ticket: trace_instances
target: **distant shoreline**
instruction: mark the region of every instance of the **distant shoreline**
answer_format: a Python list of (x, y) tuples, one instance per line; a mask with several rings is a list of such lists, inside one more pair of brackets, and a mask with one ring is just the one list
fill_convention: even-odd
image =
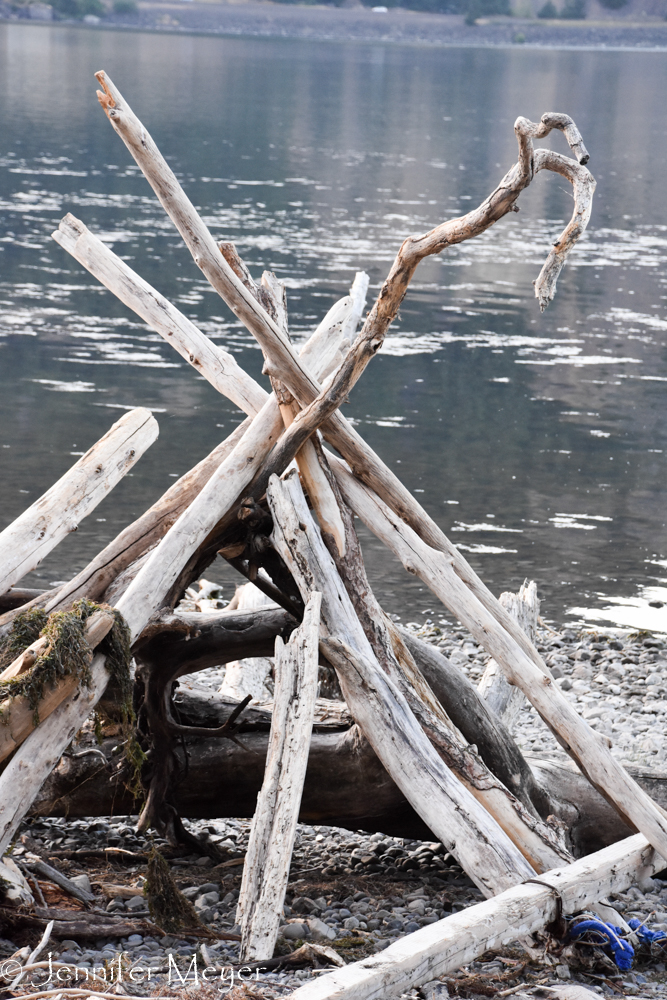
[(643, 22), (603, 21), (542, 21), (538, 19), (493, 18), (473, 26), (466, 25), (462, 16), (422, 13), (395, 8), (386, 13), (376, 13), (367, 8), (339, 8), (251, 2), (235, 4), (190, 2), (140, 2), (138, 13), (133, 15), (112, 15), (95, 24), (72, 21), (38, 21), (9, 17), (9, 9), (0, 1), (0, 23), (77, 27), (87, 30), (121, 30), (189, 34), (374, 44), (403, 44), (436, 47), (497, 47), (659, 52), (667, 51), (667, 22), (654, 19)]

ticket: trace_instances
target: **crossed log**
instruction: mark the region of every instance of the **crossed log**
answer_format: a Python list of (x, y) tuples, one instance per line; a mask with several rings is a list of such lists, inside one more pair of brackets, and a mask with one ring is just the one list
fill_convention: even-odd
[[(405, 240), (359, 332), (368, 280), (359, 274), (348, 296), (333, 308), (299, 355), (289, 339), (284, 289), (269, 272), (256, 284), (232, 244), (216, 244), (147, 131), (107, 75), (98, 72), (100, 104), (175, 224), (202, 273), (259, 342), (274, 392), (269, 394), (72, 215), (64, 218), (53, 238), (165, 339), (203, 376), (250, 418), (68, 583), (29, 602), (50, 612), (80, 596), (105, 597), (127, 620), (138, 661), (138, 730), (149, 752), (141, 826), (154, 825), (175, 841), (186, 837), (171, 795), (174, 737), (236, 738), (236, 718), (212, 729), (184, 726), (172, 716), (171, 689), (179, 673), (200, 669), (196, 656), (186, 667), (151, 657), (151, 642), (185, 589), (220, 554), (283, 608), (283, 632), (293, 634), (285, 648), (277, 638), (275, 714), (264, 781), (255, 813), (241, 900), (243, 959), (269, 958), (275, 939), (307, 761), (318, 660), (333, 667), (356, 725), (413, 811), (457, 858), (486, 896), (518, 891), (516, 886), (573, 860), (561, 826), (549, 818), (553, 801), (528, 766), (499, 720), (468, 692), (469, 710), (455, 712), (457, 698), (437, 697), (428, 657), (387, 618), (368, 585), (352, 515), (357, 515), (426, 584), (495, 660), (507, 681), (527, 697), (588, 780), (628, 826), (642, 832), (642, 865), (649, 847), (667, 857), (667, 817), (566, 700), (530, 639), (404, 486), (341, 415), (339, 408), (383, 342), (421, 259), (480, 234), (516, 207), (517, 198), (541, 169), (555, 171), (572, 183), (575, 205), (572, 218), (550, 252), (534, 287), (541, 310), (553, 299), (560, 270), (589, 219), (595, 182), (585, 165), (589, 157), (576, 127), (568, 115), (546, 114), (538, 124), (517, 118), (518, 160), (487, 199), (472, 212)], [(0, 777), (0, 855), (48, 776), (108, 685), (104, 654), (92, 653), (88, 684), (72, 693), (65, 682), (51, 685), (36, 729), (28, 736), (24, 708), (17, 697), (2, 706), (7, 719), (4, 756), (12, 754)], [(533, 145), (555, 129), (563, 132), (575, 159)], [(327, 992), (323, 980), (305, 996), (371, 996), (373, 992)], [(409, 959), (402, 986), (420, 979), (419, 960)], [(236, 657), (234, 641), (216, 649), (217, 664)], [(26, 654), (9, 666), (9, 678), (31, 668)], [(5, 613), (0, 625), (8, 630), (19, 608)], [(340, 457), (324, 449), (319, 432)], [(20, 579), (12, 569), (4, 588)], [(289, 775), (291, 792), (281, 794)]]

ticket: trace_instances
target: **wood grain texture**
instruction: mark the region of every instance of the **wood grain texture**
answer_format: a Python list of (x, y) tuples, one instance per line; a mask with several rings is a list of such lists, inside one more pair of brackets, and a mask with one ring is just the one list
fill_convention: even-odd
[(318, 649), (321, 597), (318, 592), (312, 592), (306, 606), (302, 623), (285, 644), (277, 637), (275, 651), (275, 690), (270, 738), (265, 775), (250, 831), (236, 920), (241, 924), (240, 962), (272, 958), (277, 940), (290, 867), (307, 764), (318, 678)]
[(85, 518), (136, 463), (146, 450), (157, 438), (159, 431), (157, 422), (148, 409), (136, 408), (125, 413), (98, 442), (91, 447), (55, 484), (0, 534), (0, 592), (4, 592), (38, 565), (53, 548)]
[[(493, 658), (487, 665), (479, 684), (479, 692), (491, 711), (513, 732), (521, 708), (525, 703), (525, 697), (519, 689), (508, 682), (501, 668)], [(535, 643), (540, 604), (537, 594), (536, 582), (526, 580), (517, 593), (507, 592), (501, 593), (499, 601), (528, 637), (531, 643)]]
[(635, 881), (649, 876), (664, 867), (665, 862), (640, 834), (565, 867), (542, 875), (530, 883), (514, 887), (489, 900), (477, 904), (404, 937), (378, 954), (322, 976), (298, 989), (291, 996), (291, 1000), (384, 1000), (399, 996), (412, 988), (456, 970), (488, 951), (497, 950), (544, 927), (562, 912), (567, 915), (585, 909), (610, 892), (624, 891)]
[(337, 671), (345, 699), (354, 718), (394, 781), (435, 835), (457, 858), (485, 895), (491, 895), (534, 874), (534, 870), (495, 821), (448, 769), (429, 742), (402, 694), (380, 668), (330, 556), (310, 515), (297, 478), (289, 473), (284, 482), (272, 476), (267, 494), (274, 521), (273, 543), (290, 569), (305, 600), (314, 589), (322, 593), (322, 621), (329, 639), (322, 639), (322, 651)]

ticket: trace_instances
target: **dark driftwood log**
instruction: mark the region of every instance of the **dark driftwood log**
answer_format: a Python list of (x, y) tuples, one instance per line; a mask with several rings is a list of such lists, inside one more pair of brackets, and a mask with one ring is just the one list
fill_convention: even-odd
[[(331, 722), (315, 722), (300, 814), (301, 822), (339, 826), (407, 837), (433, 837), (402, 796), (358, 730), (335, 715)], [(174, 788), (173, 804), (184, 818), (252, 817), (263, 778), (271, 712), (261, 708), (248, 708), (237, 736), (241, 745), (220, 739), (186, 739), (189, 761), (188, 777)], [(65, 756), (44, 785), (32, 809), (32, 815), (88, 816), (137, 814), (138, 805), (126, 788), (127, 775), (119, 752), (111, 753), (118, 740), (110, 738), (101, 747), (109, 762), (106, 767), (97, 756)], [(569, 827), (577, 855), (592, 852), (629, 835), (632, 831), (568, 760), (556, 762), (530, 758), (539, 783), (547, 785), (558, 806), (558, 813)], [(181, 689), (175, 698), (179, 716), (184, 724), (210, 727), (223, 725), (236, 706), (207, 691)], [(637, 770), (631, 774), (662, 807), (667, 806), (667, 775)]]
[(140, 776), (147, 794), (139, 822), (140, 829), (154, 827), (173, 844), (187, 844), (196, 849), (202, 847), (184, 828), (172, 798), (173, 787), (179, 773), (187, 764), (176, 751), (177, 742), (187, 737), (235, 738), (236, 718), (246, 706), (242, 702), (222, 724), (194, 729), (173, 714), (171, 697), (173, 682), (181, 675), (246, 657), (272, 655), (276, 636), (288, 637), (298, 622), (284, 609), (265, 608), (249, 611), (222, 612), (217, 614), (166, 614), (146, 631), (133, 650), (139, 665), (136, 676), (135, 693), (138, 732), (143, 736), (148, 755)]
[(399, 628), (404, 640), (424, 677), (449, 716), (468, 742), (477, 746), (480, 756), (491, 772), (522, 801), (530, 800), (543, 818), (554, 812), (555, 805), (545, 787), (538, 781), (508, 729), (496, 715), (490, 711), (474, 686), (462, 672), (454, 666), (432, 645), (419, 638), (407, 629)]

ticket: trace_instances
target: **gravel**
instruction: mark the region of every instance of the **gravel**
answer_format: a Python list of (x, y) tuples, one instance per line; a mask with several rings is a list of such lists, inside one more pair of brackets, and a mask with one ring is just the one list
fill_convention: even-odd
[[(481, 900), (481, 894), (442, 844), (333, 827), (299, 825), (277, 950), (284, 955), (306, 941), (331, 945), (347, 963), (382, 950), (399, 938)], [(142, 891), (145, 857), (152, 842), (168, 857), (176, 881), (213, 934), (238, 933), (236, 911), (242, 867), (216, 868), (212, 859), (171, 849), (159, 838), (136, 834), (133, 816), (76, 820), (35, 818), (26, 822), (12, 852), (18, 864), (26, 851), (38, 852), (81, 885), (88, 879), (100, 907), (131, 920), (147, 910)], [(644, 635), (542, 629), (537, 644), (567, 696), (595, 729), (613, 739), (615, 754), (626, 763), (660, 770), (667, 752), (664, 724), (667, 711), (667, 653), (662, 639)], [(546, 977), (552, 982), (568, 976), (611, 996), (613, 989), (641, 997), (667, 996), (664, 955), (642, 956), (631, 973), (587, 976), (566, 964), (548, 968), (528, 965), (518, 946), (469, 965), (442, 983), (434, 982), (405, 996), (425, 999), (455, 993), (465, 996), (483, 995)], [(145, 996), (160, 983), (174, 982), (174, 964), (184, 974), (196, 953), (200, 971), (205, 963), (197, 938), (135, 934), (119, 939), (55, 942), (54, 957), (82, 968), (116, 965), (121, 954), (124, 968), (153, 968), (150, 984), (123, 982), (124, 991)], [(407, 625), (442, 651), (477, 683), (489, 658), (464, 631), (430, 620)], [(667, 930), (667, 881), (652, 879), (610, 898), (622, 916), (648, 920), (652, 929)], [(247, 849), (250, 821), (241, 819), (188, 822), (189, 830), (239, 857)], [(515, 732), (521, 749), (544, 756), (563, 755), (532, 707), (525, 707)], [(252, 992), (266, 998), (285, 996), (315, 973), (305, 970), (252, 974)], [(238, 942), (213, 937), (206, 945), (211, 962), (225, 968), (229, 986), (230, 967), (238, 963)], [(124, 864), (75, 860), (74, 850), (116, 846), (130, 852)], [(225, 668), (199, 672), (197, 686), (219, 687)], [(105, 895), (109, 883), (137, 890), (131, 898)], [(0, 939), (0, 957), (10, 955), (23, 943)]]

